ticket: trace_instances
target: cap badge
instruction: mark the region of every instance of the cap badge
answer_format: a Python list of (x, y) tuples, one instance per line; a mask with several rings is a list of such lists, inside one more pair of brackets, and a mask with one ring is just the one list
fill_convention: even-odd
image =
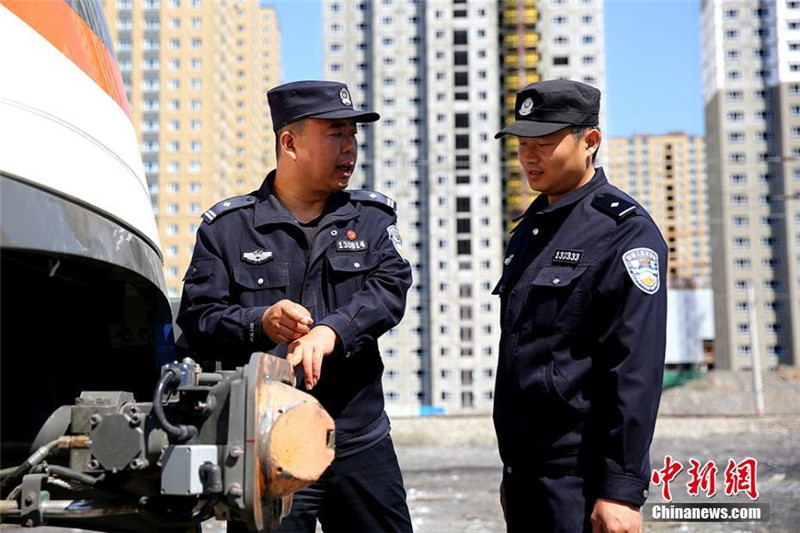
[(347, 89), (346, 88), (342, 88), (339, 93), (339, 96), (342, 103), (343, 104), (347, 106), (352, 106), (352, 103), (350, 95)]
[(520, 116), (526, 116), (530, 114), (533, 110), (533, 100), (529, 97), (524, 101), (520, 107), (519, 112), (518, 112)]

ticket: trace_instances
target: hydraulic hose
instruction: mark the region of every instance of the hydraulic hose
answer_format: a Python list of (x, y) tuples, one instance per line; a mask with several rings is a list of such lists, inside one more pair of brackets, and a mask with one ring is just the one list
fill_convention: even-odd
[(44, 460), (52, 451), (56, 447), (62, 447), (69, 448), (74, 447), (83, 448), (88, 446), (88, 437), (82, 436), (62, 436), (42, 446), (28, 458), (25, 462), (15, 469), (7, 476), (5, 474), (10, 470), (5, 468), (2, 472), (2, 479), (0, 479), (0, 488), (4, 489), (13, 485), (35, 466)]
[(180, 377), (174, 369), (166, 369), (162, 375), (157, 384), (153, 400), (154, 411), (157, 419), (162, 429), (169, 435), (174, 437), (180, 442), (185, 442), (197, 436), (198, 432), (197, 427), (190, 425), (173, 425), (168, 421), (164, 412), (163, 403), (163, 395), (172, 388), (172, 384), (180, 381)]

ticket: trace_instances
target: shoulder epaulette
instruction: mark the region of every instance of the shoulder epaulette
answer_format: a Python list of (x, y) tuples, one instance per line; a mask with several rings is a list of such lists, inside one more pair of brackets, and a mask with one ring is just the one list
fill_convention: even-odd
[(253, 205), (256, 201), (256, 197), (251, 195), (245, 195), (234, 197), (219, 202), (202, 214), (202, 217), (206, 223), (211, 224), (220, 216), (232, 211), (249, 205)]
[(615, 195), (606, 193), (600, 193), (595, 196), (592, 201), (592, 206), (619, 222), (632, 215), (636, 214), (637, 210), (637, 206), (633, 203), (625, 199)]
[(383, 206), (388, 207), (392, 210), (396, 210), (396, 202), (390, 198), (378, 192), (364, 189), (359, 189), (350, 191), (350, 200), (352, 201), (366, 203), (371, 203)]

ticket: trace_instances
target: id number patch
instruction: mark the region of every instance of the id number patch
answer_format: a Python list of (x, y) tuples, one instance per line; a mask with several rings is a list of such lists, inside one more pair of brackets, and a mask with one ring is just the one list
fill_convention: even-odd
[(337, 251), (353, 252), (367, 250), (367, 243), (362, 240), (340, 240), (336, 242), (336, 247)]
[(582, 250), (575, 250), (557, 249), (551, 262), (553, 263), (573, 265), (577, 264), (580, 262), (583, 252)]

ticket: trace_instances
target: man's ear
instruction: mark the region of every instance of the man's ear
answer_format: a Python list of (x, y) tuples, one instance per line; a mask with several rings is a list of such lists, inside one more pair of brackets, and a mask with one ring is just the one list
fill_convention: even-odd
[(284, 130), (279, 137), (278, 141), (281, 151), (285, 153), (289, 157), (295, 161), (297, 160), (296, 135), (295, 133), (289, 130)]
[(585, 147), (587, 151), (587, 156), (592, 157), (596, 153), (599, 148), (600, 143), (601, 139), (601, 134), (599, 130), (595, 128), (590, 128), (585, 134), (583, 142), (585, 143)]

